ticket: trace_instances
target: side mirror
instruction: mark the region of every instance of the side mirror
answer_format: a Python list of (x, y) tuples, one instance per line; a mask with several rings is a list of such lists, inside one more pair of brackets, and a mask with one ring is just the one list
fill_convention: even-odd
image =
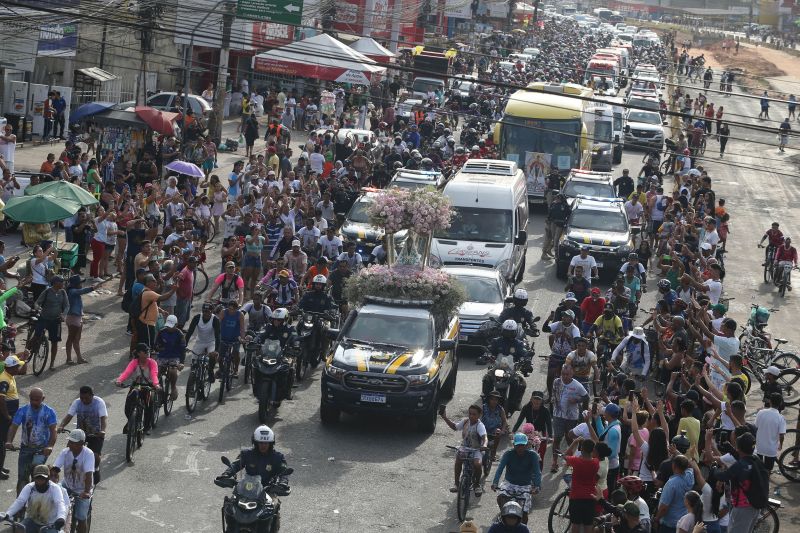
[(512, 304), (513, 302), (513, 296), (506, 296), (504, 300), (504, 303), (507, 304)]
[(282, 471), (281, 475), (283, 476), (287, 476), (292, 474), (294, 471), (294, 469), (292, 468), (286, 468), (286, 469)]
[(627, 133), (631, 132), (630, 131), (630, 126), (628, 125), (626, 125), (624, 131)]
[(524, 245), (527, 241), (527, 239), (528, 235), (526, 230), (520, 230), (517, 235), (516, 239), (515, 240), (515, 244), (520, 245)]
[(335, 340), (338, 338), (340, 331), (339, 329), (328, 328), (326, 332), (327, 337), (331, 340)]
[(221, 458), (221, 462), (225, 465), (229, 467), (231, 466), (231, 462), (226, 456), (222, 456)]
[(620, 141), (620, 137), (619, 135), (615, 135), (614, 137), (614, 141), (615, 143), (619, 143)]
[(451, 351), (455, 349), (456, 345), (456, 341), (447, 339), (439, 340), (438, 349), (440, 351)]
[(533, 322), (537, 322), (539, 321), (541, 317), (539, 316), (537, 316), (533, 318)]

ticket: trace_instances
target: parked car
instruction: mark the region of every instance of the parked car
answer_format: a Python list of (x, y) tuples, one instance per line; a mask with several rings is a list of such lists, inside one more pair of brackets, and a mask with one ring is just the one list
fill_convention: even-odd
[[(151, 95), (147, 99), (147, 105), (151, 107), (162, 111), (177, 112), (175, 105), (176, 92), (162, 92)], [(205, 99), (198, 95), (189, 94), (188, 99), (193, 113), (197, 116), (202, 116), (207, 119), (212, 112), (213, 108)], [(127, 101), (117, 105), (117, 109), (126, 109), (130, 107), (135, 107), (136, 101)]]

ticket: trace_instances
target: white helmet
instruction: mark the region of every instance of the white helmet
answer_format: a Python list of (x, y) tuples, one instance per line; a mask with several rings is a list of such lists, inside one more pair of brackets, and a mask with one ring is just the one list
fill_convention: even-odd
[(272, 318), (274, 319), (285, 320), (288, 316), (288, 310), (285, 308), (277, 308), (272, 314)]
[(253, 440), (255, 444), (262, 443), (275, 443), (275, 436), (273, 431), (269, 426), (265, 425), (261, 425), (255, 429), (253, 436)]
[(521, 288), (517, 288), (514, 293), (514, 297), (515, 299), (526, 300), (528, 299), (528, 294), (526, 290)]
[(502, 326), (502, 330), (505, 331), (511, 331), (516, 332), (518, 328), (517, 322), (512, 319), (508, 319), (503, 322)]
[(327, 279), (324, 275), (318, 274), (313, 279), (312, 283), (314, 284), (318, 283), (325, 284), (327, 283)]

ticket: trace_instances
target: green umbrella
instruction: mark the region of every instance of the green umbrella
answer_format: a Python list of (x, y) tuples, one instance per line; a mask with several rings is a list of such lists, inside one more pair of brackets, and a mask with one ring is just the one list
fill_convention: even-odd
[(91, 206), (99, 203), (98, 199), (94, 197), (91, 193), (78, 186), (66, 181), (51, 181), (27, 187), (24, 192), (26, 196), (38, 194), (45, 194), (60, 199), (73, 201), (83, 206)]
[(71, 217), (81, 208), (81, 204), (75, 201), (55, 197), (48, 194), (36, 194), (28, 196), (13, 197), (7, 202), (3, 211), (5, 215), (18, 222), (36, 224), (55, 222)]

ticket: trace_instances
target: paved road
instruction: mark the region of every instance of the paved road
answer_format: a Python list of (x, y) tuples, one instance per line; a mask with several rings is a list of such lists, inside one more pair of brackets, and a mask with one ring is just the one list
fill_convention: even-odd
[[(103, 318), (86, 324), (83, 345), (92, 365), (58, 369), (39, 378), (25, 377), (19, 380), (24, 392), (35, 384), (44, 387), (48, 402), (62, 415), (81, 384), (90, 383), (108, 403), (110, 418), (103, 468), (103, 480), (96, 493), (94, 531), (132, 533), (144, 531), (186, 533), (221, 531), (219, 507), (225, 492), (211, 483), (223, 467), (219, 455), (235, 456), (239, 447), (248, 445), (252, 430), (257, 424), (256, 405), (248, 389), (238, 385), (223, 406), (210, 399), (189, 420), (182, 405), (177, 404), (171, 417), (162, 419), (130, 466), (124, 462), (123, 417), (124, 392), (113, 387), (112, 381), (127, 360), (123, 320), (117, 298), (106, 294), (86, 299), (88, 312)], [(432, 436), (425, 436), (404, 420), (346, 417), (333, 429), (319, 425), (319, 371), (296, 391), (296, 400), (285, 402), (272, 425), (277, 433), (277, 445), (295, 469), (292, 495), (284, 499), (282, 529), (291, 532), (357, 532), (390, 531), (439, 533), (457, 531), (454, 498), (447, 490), (452, 482), (452, 458), (444, 445), (457, 443), (457, 436), (440, 423)], [(733, 298), (730, 315), (743, 323), (751, 301), (782, 308), (773, 316), (769, 329), (789, 338), (794, 347), (800, 342), (792, 317), (800, 308), (793, 292), (782, 300), (760, 281), (760, 255), (754, 244), (773, 218), (794, 233), (799, 212), (792, 209), (800, 198), (792, 154), (778, 156), (776, 148), (731, 140), (725, 161), (718, 161), (712, 141), (707, 165), (719, 197), (727, 198), (733, 221), (726, 291)], [(540, 262), (544, 214), (533, 211), (526, 274), (523, 285), (530, 293), (533, 313), (543, 315), (554, 308), (562, 294), (563, 284), (555, 279), (553, 262)], [(448, 405), (450, 415), (463, 414), (479, 393), (483, 368), (473, 364), (473, 356), (464, 353), (455, 396)], [(536, 500), (531, 518), (534, 532), (546, 531), (547, 512), (553, 495), (561, 489), (557, 479), (547, 472), (542, 493)], [(469, 511), (481, 526), (487, 525), (497, 510), (490, 492)], [(796, 507), (800, 493), (775, 474), (772, 482), (781, 483), (783, 503)], [(735, 97), (727, 98), (724, 105), (731, 112), (753, 115), (748, 101)], [(781, 512), (785, 532), (800, 528), (796, 513)], [(13, 498), (11, 481), (0, 484), (0, 509)], [(641, 154), (626, 152), (622, 166), (638, 171)], [(774, 136), (733, 130), (732, 136), (774, 142)], [(528, 379), (528, 391), (544, 387), (544, 372), (537, 372)], [(755, 171), (736, 168), (728, 164), (769, 167), (772, 171)], [(545, 353), (546, 340), (543, 336), (536, 341), (537, 353)], [(651, 307), (653, 297), (649, 296), (643, 307)], [(232, 159), (225, 155), (222, 168)], [(795, 421), (795, 409), (788, 415)]]

